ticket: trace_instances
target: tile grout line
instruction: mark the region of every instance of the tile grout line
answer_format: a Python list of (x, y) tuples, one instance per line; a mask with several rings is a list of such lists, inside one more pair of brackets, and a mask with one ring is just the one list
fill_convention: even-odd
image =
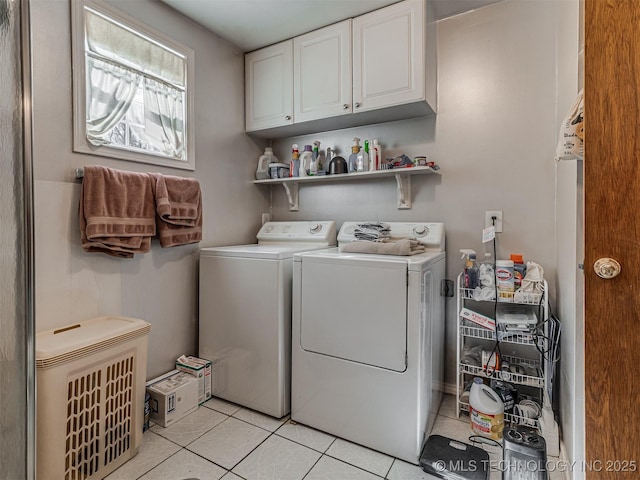
[[(255, 424), (250, 421), (234, 416), (243, 409), (239, 407), (234, 413), (229, 414), (203, 404), (202, 406), (210, 410), (218, 413), (226, 417), (221, 421), (217, 423), (184, 446), (171, 439), (164, 436), (149, 429), (149, 433), (154, 435), (178, 447), (178, 450), (165, 458), (157, 464), (137, 477), (138, 480), (154, 469), (179, 453), (183, 450), (200, 458), (222, 469), (224, 472), (221, 478), (230, 473), (244, 480), (247, 480), (233, 471), (233, 470), (270, 438), (274, 435), (279, 438), (293, 443), (307, 449), (320, 454), (318, 458), (300, 480), (304, 480), (320, 461), (325, 456), (355, 468), (359, 471), (365, 472), (378, 478), (387, 479), (391, 472), (398, 458), (394, 457), (389, 457), (393, 460), (383, 477), (376, 473), (344, 460), (327, 453), (339, 437), (318, 430), (318, 432), (334, 437), (323, 452), (301, 442), (286, 437), (278, 432), (291, 422), (295, 425), (299, 425), (314, 430), (313, 428), (292, 421), (290, 417), (285, 420), (281, 423), (273, 430)], [(268, 433), (268, 435), (229, 469), (189, 449), (192, 444), (225, 422), (227, 422), (231, 417), (246, 424), (257, 428)], [(437, 416), (467, 424), (463, 419), (442, 413), (439, 411)]]

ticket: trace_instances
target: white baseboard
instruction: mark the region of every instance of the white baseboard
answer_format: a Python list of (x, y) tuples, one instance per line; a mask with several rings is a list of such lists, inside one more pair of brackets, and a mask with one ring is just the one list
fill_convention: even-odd
[(457, 388), (456, 384), (452, 384), (446, 383), (443, 386), (443, 390), (445, 394), (449, 394), (455, 396), (457, 395)]

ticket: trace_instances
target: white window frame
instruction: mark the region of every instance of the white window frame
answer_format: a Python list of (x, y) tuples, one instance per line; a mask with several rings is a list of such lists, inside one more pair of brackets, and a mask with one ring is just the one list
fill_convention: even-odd
[[(195, 170), (194, 74), (194, 54), (193, 50), (155, 29), (126, 14), (101, 0), (72, 0), (72, 54), (73, 76), (73, 150), (77, 152), (169, 167), (187, 170)], [(186, 126), (185, 139), (185, 160), (179, 160), (147, 152), (136, 151), (106, 145), (98, 146), (92, 144), (87, 140), (86, 119), (86, 74), (85, 51), (85, 30), (84, 11), (85, 7), (92, 9), (176, 52), (186, 59), (185, 122)]]

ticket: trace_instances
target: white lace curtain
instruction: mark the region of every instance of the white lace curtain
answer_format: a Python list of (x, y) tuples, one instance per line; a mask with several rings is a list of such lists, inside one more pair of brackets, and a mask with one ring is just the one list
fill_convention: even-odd
[(122, 119), (129, 109), (136, 93), (138, 83), (142, 76), (124, 68), (88, 56), (87, 63), (88, 74), (87, 97), (87, 138), (93, 145), (103, 145), (107, 143), (106, 136)]
[(93, 145), (104, 145), (110, 143), (108, 134), (124, 117), (130, 108), (139, 85), (143, 85), (144, 107), (144, 128), (131, 127), (143, 143), (148, 143), (155, 150), (166, 156), (184, 160), (184, 96), (183, 92), (165, 83), (154, 80), (130, 69), (88, 56), (87, 61), (88, 76), (87, 103), (87, 138)]
[(129, 111), (139, 88), (143, 88), (144, 127), (140, 126), (143, 117), (136, 110), (136, 118), (128, 124), (129, 132), (140, 144), (151, 147), (148, 151), (183, 160), (186, 156), (184, 141), (185, 126), (184, 121), (185, 58), (160, 46), (141, 35), (128, 30), (115, 21), (88, 10), (84, 10), (86, 29), (87, 97), (86, 102), (87, 140), (94, 145), (110, 144), (110, 133)]
[(149, 78), (144, 78), (145, 131), (148, 141), (154, 148), (168, 156), (179, 158), (184, 158), (184, 118), (183, 93), (164, 83), (159, 82)]

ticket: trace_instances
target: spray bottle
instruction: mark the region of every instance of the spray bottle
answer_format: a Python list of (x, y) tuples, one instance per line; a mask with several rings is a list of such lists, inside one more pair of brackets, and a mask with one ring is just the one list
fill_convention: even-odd
[(469, 249), (462, 249), (459, 251), (463, 254), (461, 258), (465, 260), (465, 265), (463, 279), (463, 287), (469, 289), (474, 289), (479, 286), (479, 273), (478, 268), (475, 263), (476, 261), (476, 251)]
[(320, 141), (314, 141), (313, 143), (312, 158), (312, 162), (311, 160), (309, 175), (314, 176), (318, 174), (322, 169), (322, 164), (319, 149)]
[(356, 168), (358, 172), (364, 172), (369, 171), (369, 164), (370, 160), (369, 153), (369, 144), (368, 140), (364, 140), (364, 150), (358, 153), (357, 159), (357, 163)]

